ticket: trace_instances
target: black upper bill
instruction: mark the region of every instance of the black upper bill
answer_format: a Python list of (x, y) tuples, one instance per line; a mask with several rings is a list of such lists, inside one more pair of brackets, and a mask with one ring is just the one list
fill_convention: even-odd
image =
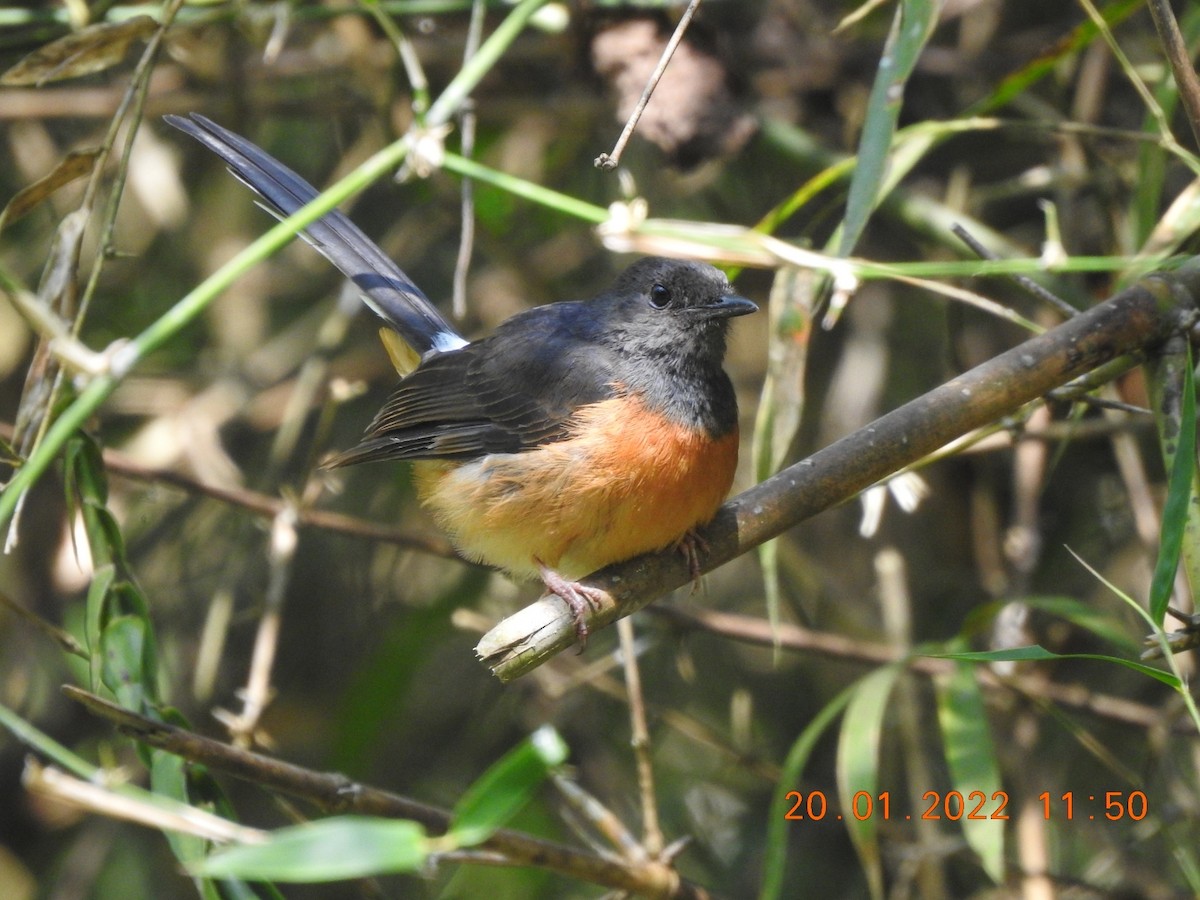
[(750, 314), (758, 311), (758, 306), (748, 299), (735, 295), (725, 295), (714, 303), (694, 308), (694, 311), (708, 317), (721, 318), (732, 317)]

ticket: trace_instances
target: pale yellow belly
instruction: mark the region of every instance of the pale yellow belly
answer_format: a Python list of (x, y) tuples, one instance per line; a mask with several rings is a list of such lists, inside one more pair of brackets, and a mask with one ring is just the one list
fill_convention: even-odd
[(644, 412), (624, 397), (587, 407), (577, 429), (581, 435), (518, 454), (496, 454), (463, 464), (424, 460), (414, 466), (418, 496), (463, 555), (520, 576), (537, 577), (537, 559), (571, 580), (608, 564), (673, 544), (692, 528), (709, 521), (729, 491), (736, 465), (738, 445), (737, 430), (715, 441), (679, 427), (648, 427)]

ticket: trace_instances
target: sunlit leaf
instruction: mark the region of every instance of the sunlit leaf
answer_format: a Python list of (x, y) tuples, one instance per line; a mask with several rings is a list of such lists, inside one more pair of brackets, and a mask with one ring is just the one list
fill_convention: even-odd
[(881, 198), (890, 153), (906, 84), (927, 41), (937, 23), (940, 3), (929, 0), (904, 0), (897, 8), (891, 31), (882, 53), (869, 99), (854, 174), (851, 181), (838, 256), (848, 256), (857, 244), (871, 213)]
[[(151, 755), (150, 777), (152, 786), (156, 794), (168, 797), (185, 804), (190, 802), (187, 790), (186, 768), (188, 764), (181, 757), (161, 751), (153, 751)], [(208, 842), (199, 836), (179, 831), (165, 830), (164, 834), (178, 859), (185, 864), (202, 861), (208, 847)]]
[(290, 882), (325, 882), (383, 874), (415, 871), (423, 864), (428, 853), (428, 844), (423, 826), (411, 821), (366, 817), (345, 816), (326, 819), (275, 831), (266, 843), (237, 845), (215, 851), (205, 859), (188, 867), (196, 875)]
[(460, 846), (471, 846), (485, 840), (525, 805), (541, 785), (549, 771), (565, 762), (568, 754), (567, 745), (553, 728), (545, 725), (494, 764), (468, 789), (455, 807), (454, 818), (449, 834), (452, 841)]

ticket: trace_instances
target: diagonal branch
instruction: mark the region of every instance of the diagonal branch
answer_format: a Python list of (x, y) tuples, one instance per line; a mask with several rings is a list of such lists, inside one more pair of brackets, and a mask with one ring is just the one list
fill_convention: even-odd
[[(703, 571), (710, 571), (822, 511), (851, 498), (864, 489), (932, 453), (963, 434), (1015, 412), (1024, 405), (1110, 361), (1160, 344), (1167, 336), (1192, 325), (1200, 300), (1200, 259), (1176, 271), (1148, 276), (1109, 300), (959, 376), (782, 471), (725, 504), (702, 534), (711, 549), (703, 561)], [(502, 621), (481, 639), (475, 650), (482, 661), (504, 682), (524, 674), (575, 643), (575, 618), (558, 599), (544, 597)], [(668, 552), (640, 557), (608, 567), (583, 581), (600, 596), (586, 625), (592, 632), (644, 607), (653, 599), (690, 582), (688, 567), (678, 554)]]

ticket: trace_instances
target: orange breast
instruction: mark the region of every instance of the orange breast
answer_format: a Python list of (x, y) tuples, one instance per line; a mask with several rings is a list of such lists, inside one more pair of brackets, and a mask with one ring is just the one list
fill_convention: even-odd
[(694, 527), (710, 520), (729, 491), (737, 464), (738, 430), (715, 440), (664, 420), (628, 395), (585, 407), (578, 415), (570, 438), (522, 453), (493, 455), (463, 464), (429, 461), (415, 465), (418, 495), (463, 555), (522, 576), (537, 576), (536, 558), (569, 578), (577, 578), (610, 563), (669, 546)]

